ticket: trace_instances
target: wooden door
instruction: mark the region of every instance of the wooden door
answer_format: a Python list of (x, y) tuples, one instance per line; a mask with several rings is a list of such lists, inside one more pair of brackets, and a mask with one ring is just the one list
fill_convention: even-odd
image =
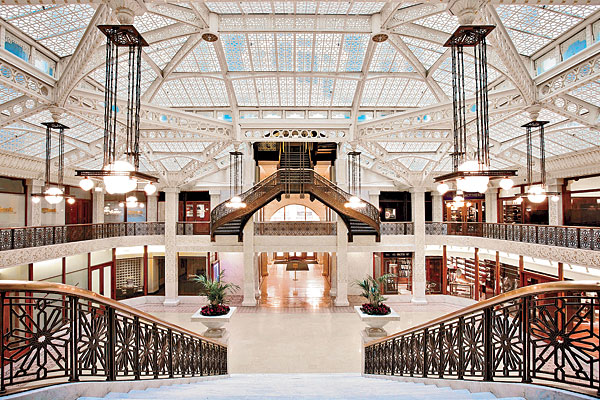
[(443, 257), (436, 256), (426, 257), (426, 294), (442, 294), (442, 281), (443, 261)]

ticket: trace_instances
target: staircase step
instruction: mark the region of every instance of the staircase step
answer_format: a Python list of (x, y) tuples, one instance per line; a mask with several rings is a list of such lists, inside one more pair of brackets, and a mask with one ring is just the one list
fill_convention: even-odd
[[(241, 374), (222, 379), (210, 380), (187, 384), (164, 385), (160, 387), (143, 390), (132, 390), (127, 393), (109, 393), (102, 399), (158, 399), (181, 400), (214, 399), (275, 399), (280, 400), (303, 399), (309, 400), (324, 399), (343, 399), (356, 400), (360, 399), (435, 400), (450, 400), (497, 399), (494, 395), (488, 392), (472, 393), (465, 389), (455, 390), (449, 387), (438, 387), (434, 385), (383, 379), (367, 378), (357, 374)], [(80, 397), (79, 400), (100, 400), (96, 397)], [(524, 400), (519, 398), (511, 398), (511, 400)]]

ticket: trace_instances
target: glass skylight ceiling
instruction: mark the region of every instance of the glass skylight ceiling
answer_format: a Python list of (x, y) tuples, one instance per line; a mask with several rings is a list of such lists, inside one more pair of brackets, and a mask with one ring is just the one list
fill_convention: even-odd
[(297, 2), (281, 1), (268, 2), (266, 1), (248, 1), (246, 2), (205, 2), (210, 11), (220, 14), (312, 14), (335, 15), (368, 15), (380, 12), (386, 2), (334, 1), (301, 1)]
[(71, 55), (76, 48), (82, 35), (87, 27), (94, 12), (94, 8), (89, 5), (81, 4), (65, 4), (61, 5), (30, 5), (24, 6), (0, 5), (0, 17), (30, 36), (61, 57)]
[(537, 6), (521, 5), (499, 5), (496, 9), (499, 16), (519, 52), (524, 55), (530, 56), (543, 47), (594, 12), (600, 9), (600, 6), (584, 5), (541, 5)]

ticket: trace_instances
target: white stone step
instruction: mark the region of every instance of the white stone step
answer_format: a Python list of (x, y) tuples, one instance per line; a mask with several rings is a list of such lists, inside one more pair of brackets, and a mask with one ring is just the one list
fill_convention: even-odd
[[(311, 400), (323, 399), (338, 400), (342, 399), (357, 400), (361, 399), (428, 400), (480, 400), (497, 399), (491, 392), (471, 393), (467, 390), (454, 390), (449, 387), (439, 387), (422, 383), (402, 382), (393, 380), (366, 378), (358, 374), (248, 374), (244, 375), (233, 375), (229, 378), (203, 381), (189, 384), (179, 384), (143, 390), (132, 390), (127, 393), (110, 393), (101, 399), (123, 400), (128, 399), (140, 399), (153, 400), (157, 399), (184, 400), (214, 399), (223, 400), (243, 399), (257, 400), (261, 399), (284, 400), (298, 399)], [(80, 397), (79, 400), (100, 400), (100, 398), (88, 397)]]

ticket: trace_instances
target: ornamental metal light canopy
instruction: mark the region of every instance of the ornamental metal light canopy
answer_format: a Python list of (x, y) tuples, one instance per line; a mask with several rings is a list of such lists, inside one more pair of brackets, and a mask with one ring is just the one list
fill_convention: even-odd
[[(80, 181), (80, 187), (85, 190), (90, 190), (94, 185), (93, 179), (102, 179), (108, 193), (126, 193), (137, 189), (138, 180), (147, 183), (144, 189), (148, 195), (156, 191), (155, 183), (158, 179), (150, 175), (139, 172), (139, 134), (141, 94), (141, 70), (142, 48), (149, 45), (133, 25), (101, 25), (97, 27), (106, 37), (106, 53), (104, 137), (103, 150), (104, 148), (103, 166), (102, 170), (77, 170), (75, 175), (85, 178)], [(122, 155), (117, 153), (117, 130), (118, 126), (117, 117), (119, 110), (117, 103), (119, 51), (120, 47), (126, 47), (128, 51), (127, 94), (126, 136), (125, 151)]]
[[(452, 153), (453, 167), (453, 172), (436, 177), (434, 182), (439, 182), (438, 191), (442, 194), (450, 189), (448, 182), (455, 182), (457, 190), (465, 192), (477, 192), (484, 193), (487, 189), (490, 179), (504, 179), (504, 186), (508, 186), (510, 177), (516, 175), (516, 170), (490, 170), (488, 98), (486, 37), (495, 27), (490, 25), (461, 25), (452, 35), (443, 46), (451, 48), (452, 56), (453, 114), (454, 153)], [(473, 47), (475, 90), (475, 119), (467, 122), (467, 111), (465, 81), (468, 77), (465, 72), (464, 55), (464, 47)], [(467, 139), (468, 123), (474, 124), (476, 128), (477, 146), (472, 158), (469, 153)]]
[[(42, 197), (50, 204), (58, 204), (65, 198), (64, 187), (64, 130), (70, 127), (57, 122), (45, 122), (41, 124), (46, 127), (45, 177), (45, 183), (43, 193), (35, 193), (31, 195), (33, 203), (38, 203)], [(58, 158), (57, 185), (52, 185), (50, 181), (51, 165), (52, 139), (52, 131), (57, 130), (59, 140), (58, 151)], [(71, 197), (68, 196), (69, 204), (73, 204), (75, 200)]]

